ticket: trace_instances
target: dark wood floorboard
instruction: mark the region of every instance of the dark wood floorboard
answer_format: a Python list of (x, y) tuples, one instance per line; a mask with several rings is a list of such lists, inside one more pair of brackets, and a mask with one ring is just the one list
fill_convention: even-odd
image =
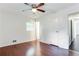
[[(33, 43), (35, 42), (25, 42), (27, 43), (15, 44), (17, 45), (8, 46), (0, 48), (0, 56), (27, 56), (28, 50), (33, 47), (34, 47), (32, 43)], [(40, 42), (40, 51), (41, 55), (39, 56), (79, 56), (79, 53), (77, 52), (72, 51), (74, 50), (69, 50), (61, 48), (58, 47), (54, 45), (50, 45)], [(35, 44), (35, 45), (36, 45), (37, 44)], [(32, 52), (31, 51), (31, 53), (32, 53)], [(34, 54), (34, 56), (35, 56), (35, 55)]]

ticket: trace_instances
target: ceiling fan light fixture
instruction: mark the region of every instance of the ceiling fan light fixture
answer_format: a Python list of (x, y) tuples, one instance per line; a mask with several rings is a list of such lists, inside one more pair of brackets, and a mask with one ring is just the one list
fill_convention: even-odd
[(33, 12), (37, 12), (37, 9), (35, 8), (32, 9)]

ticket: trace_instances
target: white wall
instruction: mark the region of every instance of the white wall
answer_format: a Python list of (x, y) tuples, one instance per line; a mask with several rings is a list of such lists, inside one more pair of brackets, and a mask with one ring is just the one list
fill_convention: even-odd
[[(69, 29), (69, 24), (68, 15), (75, 12), (79, 12), (79, 4), (77, 4), (73, 6), (62, 10), (54, 14), (47, 15), (45, 18), (44, 15), (42, 19), (41, 17), (42, 32), (41, 40), (45, 42), (57, 45), (63, 48), (64, 48), (68, 49), (69, 47), (69, 38), (70, 34)], [(51, 38), (50, 36), (51, 34)], [(57, 31), (57, 32), (56, 33), (56, 31)], [(58, 34), (59, 33), (61, 34)], [(58, 35), (58, 36), (57, 37), (57, 35)], [(59, 38), (60, 37), (62, 38)], [(55, 40), (56, 39), (58, 40)]]
[[(14, 13), (6, 11), (7, 12), (3, 11), (5, 12), (0, 11), (0, 47), (11, 45), (25, 42), (32, 40), (31, 37), (32, 39), (31, 34), (31, 32), (27, 32), (26, 29), (26, 22), (27, 22), (30, 20), (26, 17), (25, 17), (22, 15), (18, 13)], [(13, 40), (17, 40), (17, 42), (13, 43)]]

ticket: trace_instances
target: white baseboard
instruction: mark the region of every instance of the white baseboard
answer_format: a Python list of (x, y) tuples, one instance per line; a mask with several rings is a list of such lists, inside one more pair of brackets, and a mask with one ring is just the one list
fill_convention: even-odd
[(51, 43), (41, 40), (38, 41), (48, 44), (49, 44)]
[(22, 41), (13, 43), (1, 44), (0, 43), (0, 47), (6, 47), (7, 46), (19, 44), (32, 41), (34, 40), (25, 40), (27, 41)]

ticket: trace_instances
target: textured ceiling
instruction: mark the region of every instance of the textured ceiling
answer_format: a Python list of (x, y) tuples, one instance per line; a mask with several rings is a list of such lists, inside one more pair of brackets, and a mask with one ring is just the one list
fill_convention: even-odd
[[(0, 3), (0, 9), (1, 11), (12, 12), (17, 12), (21, 13), (25, 15), (29, 15), (27, 16), (31, 15), (32, 17), (33, 14), (31, 10), (31, 7), (22, 3)], [(45, 11), (46, 9), (46, 13), (43, 14), (48, 14), (57, 12), (61, 10), (72, 6), (76, 4), (77, 3), (44, 3), (46, 4), (42, 7)], [(44, 13), (38, 12), (36, 13), (42, 14)], [(25, 12), (22, 11), (23, 9), (24, 11)]]

